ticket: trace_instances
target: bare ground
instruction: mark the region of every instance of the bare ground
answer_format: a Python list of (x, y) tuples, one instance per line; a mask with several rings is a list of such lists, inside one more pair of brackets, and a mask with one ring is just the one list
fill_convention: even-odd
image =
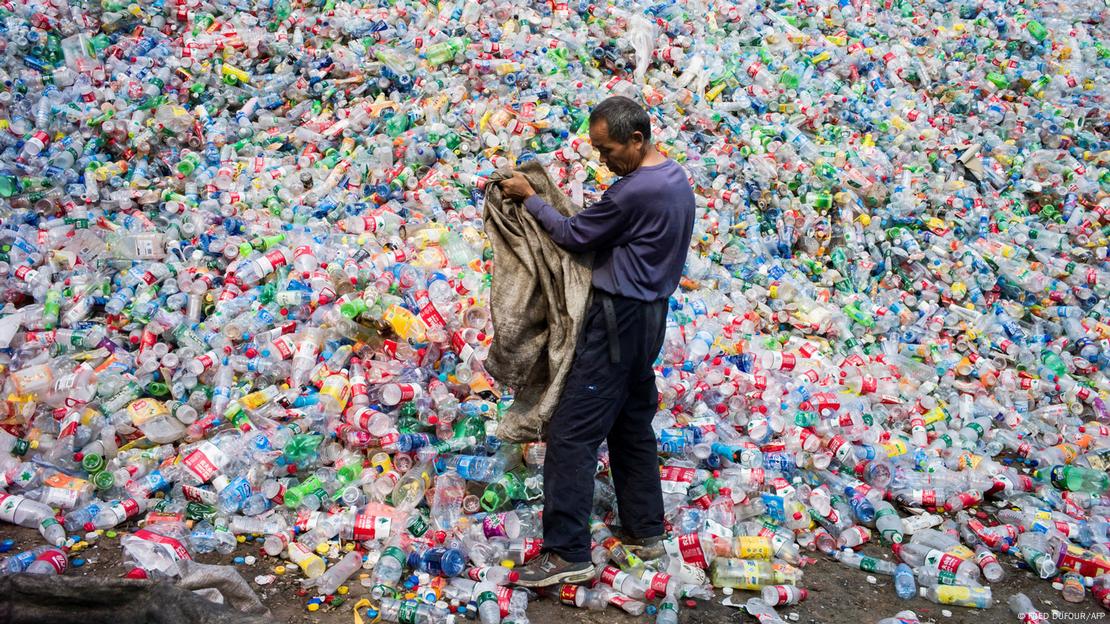
[[(921, 598), (903, 601), (896, 597), (888, 577), (877, 576), (874, 584), (867, 582), (868, 573), (844, 568), (834, 561), (823, 559), (806, 568), (801, 586), (809, 590), (809, 599), (797, 606), (779, 608), (780, 617), (806, 624), (871, 624), (905, 609), (914, 610), (923, 622), (933, 621), (939, 624), (999, 624), (1019, 621), (1007, 608), (1006, 601), (1013, 593), (1024, 592), (1055, 622), (1110, 622), (1110, 617), (1089, 595), (1083, 603), (1071, 604), (1064, 601), (1048, 581), (1042, 581), (1007, 557), (1002, 561), (1007, 574), (1003, 581), (991, 585), (996, 606), (983, 611), (937, 605)], [(352, 621), (352, 605), (367, 592), (354, 578), (349, 584), (350, 592), (342, 604), (310, 612), (305, 608), (312, 594), (298, 595), (301, 577), (298, 569), (284, 561), (262, 555), (258, 543), (246, 542), (228, 557), (212, 553), (197, 556), (200, 562), (231, 564), (234, 557), (252, 555), (258, 558), (254, 565), (234, 565), (271, 610), (277, 622), (313, 624), (348, 623)], [(556, 624), (570, 620), (578, 624), (631, 624), (648, 618), (629, 616), (613, 607), (601, 612), (579, 610), (548, 599), (536, 599), (529, 608), (529, 617), (535, 624)], [(97, 544), (71, 556), (86, 559), (85, 565), (68, 569), (67, 575), (121, 576), (129, 569), (123, 564), (117, 536), (114, 540), (105, 537)], [(695, 608), (681, 608), (680, 619), (684, 624), (714, 624), (726, 622), (755, 622), (753, 618), (738, 609), (720, 605), (723, 595), (719, 594), (712, 603), (699, 602)], [(42, 544), (37, 531), (6, 525), (0, 526), (0, 539), (13, 538), (17, 544), (9, 554)], [(273, 574), (277, 565), (285, 565), (287, 572), (270, 584), (262, 586), (256, 583), (256, 577)], [(869, 554), (891, 560), (892, 554), (887, 549), (868, 547)], [(741, 602), (756, 594), (738, 590), (731, 599)]]

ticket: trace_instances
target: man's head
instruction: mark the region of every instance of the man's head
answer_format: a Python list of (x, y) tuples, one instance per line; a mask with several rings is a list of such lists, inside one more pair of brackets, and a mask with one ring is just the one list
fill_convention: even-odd
[(615, 174), (622, 176), (627, 175), (639, 167), (651, 144), (650, 118), (645, 110), (631, 99), (620, 96), (613, 96), (603, 101), (591, 111), (589, 132), (591, 144), (599, 151), (602, 162)]

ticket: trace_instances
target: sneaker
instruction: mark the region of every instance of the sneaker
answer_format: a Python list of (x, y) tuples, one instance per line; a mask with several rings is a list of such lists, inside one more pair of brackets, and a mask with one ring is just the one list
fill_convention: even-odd
[(664, 544), (664, 536), (660, 535), (646, 538), (641, 538), (626, 536), (620, 541), (632, 552), (645, 561), (650, 561), (661, 558), (665, 553)]
[(519, 578), (515, 584), (527, 588), (537, 588), (550, 586), (563, 583), (580, 583), (592, 580), (595, 574), (595, 566), (590, 562), (567, 562), (558, 555), (551, 552), (544, 552), (534, 561), (518, 570)]

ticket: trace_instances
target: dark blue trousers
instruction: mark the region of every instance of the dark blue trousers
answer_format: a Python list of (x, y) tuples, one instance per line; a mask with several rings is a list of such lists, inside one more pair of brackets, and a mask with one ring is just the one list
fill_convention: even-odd
[(659, 404), (653, 364), (664, 341), (667, 301), (645, 302), (595, 291), (560, 401), (548, 426), (544, 475), (544, 548), (571, 562), (589, 561), (591, 539), (589, 524), (593, 504), (594, 482), (600, 444), (607, 440), (620, 520), (624, 532), (635, 537), (651, 537), (664, 534), (663, 509), (656, 439), (651, 424)]

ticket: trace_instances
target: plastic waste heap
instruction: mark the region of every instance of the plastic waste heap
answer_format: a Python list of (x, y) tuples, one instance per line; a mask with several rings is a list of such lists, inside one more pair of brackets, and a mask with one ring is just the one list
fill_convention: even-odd
[[(802, 570), (816, 558), (886, 577), (897, 596), (1002, 612), (989, 587), (1018, 561), (1024, 574), (1061, 582), (1065, 601), (1107, 601), (1110, 555), (1110, 309), (1110, 139), (1107, 7), (1090, 1), (616, 2), (200, 2), (72, 3), (0, 2), (0, 520), (42, 533), (41, 545), (0, 561), (0, 573), (64, 574), (68, 555), (105, 531), (120, 531), (125, 559), (155, 577), (174, 578), (182, 559), (247, 551), (285, 559), (306, 578), (313, 611), (344, 592), (373, 599), (363, 614), (392, 622), (444, 623), (470, 613), (484, 624), (525, 621), (529, 594), (512, 587), (516, 571), (542, 548), (543, 444), (506, 444), (494, 434), (514, 397), (482, 368), (493, 330), (486, 300), (494, 262), (482, 232), (481, 207), (487, 178), (496, 168), (539, 159), (574, 202), (589, 203), (614, 182), (587, 141), (589, 108), (609, 95), (633, 96), (650, 111), (656, 145), (687, 169), (698, 195), (698, 214), (683, 283), (670, 299), (666, 341), (658, 362), (660, 466), (669, 532), (664, 557), (646, 562), (619, 541), (607, 450), (598, 464), (594, 531), (598, 584), (555, 588), (546, 594), (578, 609), (618, 608), (671, 624), (689, 599), (710, 599), (712, 587), (757, 592), (745, 608), (764, 622), (783, 621), (775, 611), (806, 599)], [(1019, 618), (1035, 616), (1035, 606), (1015, 596), (1008, 604)]]

